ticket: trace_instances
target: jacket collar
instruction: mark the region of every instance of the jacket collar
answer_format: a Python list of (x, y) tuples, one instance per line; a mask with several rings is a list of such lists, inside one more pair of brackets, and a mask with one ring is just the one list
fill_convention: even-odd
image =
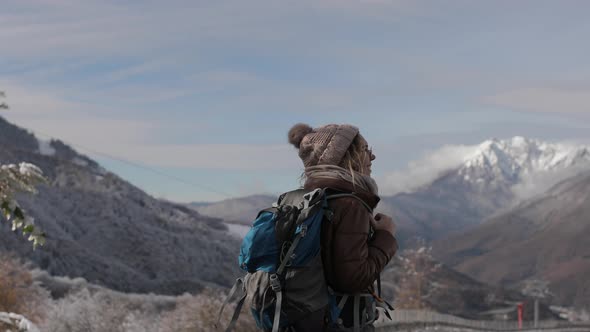
[(322, 178), (308, 178), (304, 185), (304, 189), (327, 188), (342, 192), (353, 193), (360, 198), (366, 203), (373, 209), (375, 208), (380, 200), (380, 197), (370, 192), (365, 191), (357, 187), (355, 191), (352, 183), (336, 179)]

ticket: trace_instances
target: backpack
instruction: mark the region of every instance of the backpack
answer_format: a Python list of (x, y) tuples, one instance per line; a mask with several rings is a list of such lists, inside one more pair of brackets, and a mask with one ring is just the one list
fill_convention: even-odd
[[(239, 267), (248, 273), (242, 278), (238, 278), (220, 309), (216, 325), (218, 325), (223, 309), (239, 289), (242, 293), (226, 332), (231, 331), (234, 327), (244, 303), (248, 297), (251, 312), (258, 327), (266, 331), (276, 332), (304, 318), (312, 313), (327, 307), (329, 311), (327, 317), (328, 324), (343, 330), (360, 331), (363, 325), (371, 324), (375, 319), (375, 308), (382, 300), (374, 294), (339, 294), (332, 291), (325, 281), (320, 251), (321, 226), (324, 219), (331, 220), (334, 214), (328, 207), (328, 200), (343, 197), (356, 197), (372, 214), (372, 209), (360, 198), (352, 193), (327, 194), (328, 188), (319, 188), (309, 192), (303, 188), (284, 193), (272, 207), (260, 211), (243, 241), (240, 250)], [(354, 329), (344, 328), (339, 315), (349, 299), (354, 299)], [(365, 309), (362, 315), (357, 315), (362, 300)]]

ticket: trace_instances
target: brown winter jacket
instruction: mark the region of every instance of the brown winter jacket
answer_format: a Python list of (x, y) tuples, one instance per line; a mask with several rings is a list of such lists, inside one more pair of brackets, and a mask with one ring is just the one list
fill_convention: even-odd
[[(369, 240), (371, 214), (363, 204), (354, 197), (344, 197), (330, 200), (329, 205), (334, 214), (331, 222), (324, 222), (322, 226), (321, 239), (321, 252), (325, 276), (329, 285), (337, 292), (350, 294), (372, 290), (372, 286), (377, 277), (395, 254), (398, 247), (395, 237), (386, 230), (375, 230), (373, 237)], [(309, 178), (304, 185), (304, 189), (331, 188), (345, 192), (353, 192), (372, 208), (376, 206), (380, 199), (377, 195), (353, 187), (351, 183), (342, 180)]]

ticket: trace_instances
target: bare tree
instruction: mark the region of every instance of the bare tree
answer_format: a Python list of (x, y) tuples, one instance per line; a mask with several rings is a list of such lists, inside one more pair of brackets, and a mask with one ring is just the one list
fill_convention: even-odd
[(433, 259), (431, 253), (432, 247), (424, 247), (414, 250), (405, 250), (400, 258), (402, 262), (402, 266), (405, 272), (402, 278), (399, 291), (396, 298), (396, 306), (401, 309), (428, 309), (428, 304), (423, 300), (428, 292), (428, 276), (438, 269), (438, 265), (432, 265)]
[(17, 328), (17, 331), (38, 331), (35, 326), (31, 321), (38, 322), (44, 319), (44, 315), (45, 305), (49, 298), (49, 292), (34, 281), (31, 274), (25, 265), (13, 255), (2, 254), (0, 257), (0, 330)]

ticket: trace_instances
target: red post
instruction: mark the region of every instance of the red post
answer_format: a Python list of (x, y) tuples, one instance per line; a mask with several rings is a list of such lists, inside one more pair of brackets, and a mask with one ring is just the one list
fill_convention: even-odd
[(518, 319), (518, 328), (521, 329), (522, 329), (523, 313), (523, 309), (524, 303), (520, 302), (522, 303), (518, 303), (517, 307)]

